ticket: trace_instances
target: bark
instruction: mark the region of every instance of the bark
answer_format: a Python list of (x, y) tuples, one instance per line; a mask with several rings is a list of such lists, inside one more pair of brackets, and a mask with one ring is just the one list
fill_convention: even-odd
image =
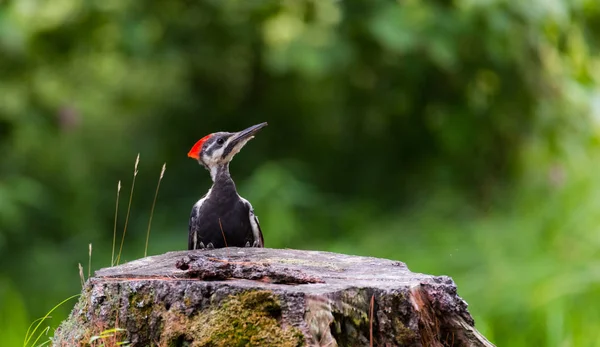
[(118, 266), (99, 270), (86, 284), (81, 297), (68, 319), (61, 324), (53, 340), (54, 346), (99, 345), (111, 346), (127, 340), (132, 346), (408, 346), (456, 347), (461, 346), (493, 346), (475, 329), (465, 301), (458, 296), (455, 284), (450, 277), (411, 273), (403, 262), (374, 258), (353, 256), (325, 252), (259, 248), (226, 248), (213, 250), (182, 251), (144, 258)]

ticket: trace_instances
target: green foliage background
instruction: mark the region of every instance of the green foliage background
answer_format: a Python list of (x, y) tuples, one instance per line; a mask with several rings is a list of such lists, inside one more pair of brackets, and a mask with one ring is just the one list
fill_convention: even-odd
[[(119, 226), (122, 231), (136, 153), (142, 153), (123, 259), (141, 258), (152, 198), (162, 163), (168, 163), (153, 223), (149, 254), (186, 248), (188, 215), (192, 205), (211, 186), (208, 173), (185, 155), (199, 137), (218, 130), (234, 131), (265, 120), (270, 124), (236, 157), (231, 168), (241, 194), (252, 202), (261, 221), (267, 246), (325, 250), (400, 259), (414, 271), (453, 276), (483, 334), (499, 346), (600, 346), (600, 179), (594, 171), (600, 167), (600, 54), (600, 2), (595, 0), (547, 1), (473, 0), (444, 1), (218, 0), (135, 1), (131, 0), (0, 1), (0, 336), (3, 346), (19, 345), (30, 322), (79, 289), (77, 263), (87, 264), (88, 243), (94, 243), (93, 269), (110, 265), (116, 182), (123, 180)], [(71, 307), (63, 307), (53, 324), (65, 317)]]

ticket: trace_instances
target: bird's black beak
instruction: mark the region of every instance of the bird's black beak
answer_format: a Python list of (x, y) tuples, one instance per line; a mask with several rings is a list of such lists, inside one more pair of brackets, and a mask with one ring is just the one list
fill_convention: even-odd
[(269, 123), (265, 122), (250, 127), (239, 132), (235, 134), (230, 142), (232, 146), (235, 146), (240, 142), (248, 140), (254, 136), (257, 132), (268, 125), (268, 124)]

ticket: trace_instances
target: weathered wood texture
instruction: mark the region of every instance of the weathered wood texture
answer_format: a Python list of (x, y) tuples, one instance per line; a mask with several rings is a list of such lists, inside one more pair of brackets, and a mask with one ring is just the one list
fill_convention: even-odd
[[(433, 276), (409, 272), (404, 262), (323, 252), (259, 248), (226, 248), (224, 249), (171, 252), (134, 261), (116, 267), (101, 269), (88, 281), (81, 297), (70, 316), (58, 329), (54, 338), (54, 346), (74, 346), (88, 343), (91, 337), (115, 327), (125, 329), (114, 337), (103, 340), (108, 345), (127, 340), (135, 346), (370, 346), (474, 346), (493, 346), (473, 328), (474, 322), (467, 310), (467, 304), (458, 296), (454, 282), (447, 276)], [(100, 345), (96, 339), (91, 345)]]

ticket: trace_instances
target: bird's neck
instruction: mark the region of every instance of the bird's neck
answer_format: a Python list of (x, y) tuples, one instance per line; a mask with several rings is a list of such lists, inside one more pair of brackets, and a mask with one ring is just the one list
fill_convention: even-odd
[(213, 183), (213, 188), (217, 188), (221, 190), (229, 191), (237, 194), (235, 183), (231, 177), (229, 172), (229, 168), (228, 164), (223, 164), (225, 165), (221, 165), (215, 166), (210, 168), (210, 172)]

